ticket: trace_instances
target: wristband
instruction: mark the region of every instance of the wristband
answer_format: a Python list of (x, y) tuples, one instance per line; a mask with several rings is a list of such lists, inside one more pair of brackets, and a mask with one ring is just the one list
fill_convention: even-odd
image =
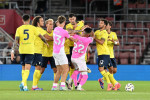
[(114, 41), (115, 46), (118, 42)]
[(12, 48), (11, 52), (14, 53), (14, 50)]

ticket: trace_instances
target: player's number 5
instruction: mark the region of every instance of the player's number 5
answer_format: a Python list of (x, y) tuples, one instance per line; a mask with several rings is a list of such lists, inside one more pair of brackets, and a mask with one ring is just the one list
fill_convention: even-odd
[(28, 37), (23, 39), (25, 40), (28, 40), (29, 39), (29, 35), (28, 31), (30, 31), (26, 29), (25, 31), (24, 29), (24, 34), (28, 35), (26, 36)]

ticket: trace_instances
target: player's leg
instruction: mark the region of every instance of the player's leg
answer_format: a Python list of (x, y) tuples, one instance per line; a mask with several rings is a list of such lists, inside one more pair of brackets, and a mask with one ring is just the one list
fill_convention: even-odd
[(69, 71), (69, 67), (68, 64), (63, 64), (65, 65), (61, 65), (61, 66), (63, 70), (61, 76), (61, 82), (60, 91), (62, 87), (62, 90), (65, 86), (65, 82)]
[[(57, 70), (54, 80), (53, 86), (51, 90), (58, 90), (57, 86), (58, 88), (58, 82), (60, 78), (62, 71), (63, 71), (61, 66), (59, 65), (57, 65), (57, 62), (56, 65)], [(55, 60), (56, 63), (57, 61)]]
[(54, 58), (53, 57), (49, 57), (50, 65), (51, 65), (51, 69), (53, 69), (54, 75), (54, 79), (57, 71), (57, 70)]
[(105, 66), (106, 68), (109, 62), (108, 60), (110, 59), (109, 56), (110, 55), (102, 55), (98, 56), (99, 58), (99, 63), (98, 61), (99, 69), (99, 70), (102, 75), (106, 80), (107, 84), (108, 84), (107, 91), (110, 91), (112, 89), (112, 85), (109, 78), (107, 73), (104, 69)]
[(47, 66), (49, 58), (47, 57), (42, 57), (42, 62), (41, 71), (40, 71), (42, 75), (44, 73), (45, 69), (46, 67), (47, 69)]
[(27, 81), (29, 74), (31, 66), (32, 61), (33, 59), (33, 55), (31, 54), (25, 54), (25, 61), (24, 59), (25, 65), (25, 69), (22, 82), (24, 87), (24, 89), (23, 87), (24, 91), (28, 91), (27, 85)]
[[(113, 75), (113, 70), (115, 66), (116, 68), (116, 65), (114, 64), (116, 64), (113, 59), (110, 59), (111, 65), (112, 66), (108, 68), (109, 70), (109, 75), (108, 75), (110, 80), (114, 87), (113, 90), (118, 90), (121, 86), (121, 84), (116, 81)], [(114, 67), (113, 68), (113, 66), (114, 66)]]
[(83, 89), (82, 88), (82, 87), (86, 82), (88, 78), (87, 67), (86, 62), (83, 58), (83, 61), (82, 59), (78, 61), (79, 70), (81, 73), (80, 74), (82, 75), (81, 80), (78, 86), (77, 85), (77, 90), (85, 90)]
[(42, 88), (38, 88), (38, 87), (37, 84), (38, 86), (38, 81), (39, 81), (42, 75), (41, 72), (41, 67), (42, 59), (42, 55), (40, 54), (34, 54), (34, 57), (33, 66), (35, 66), (35, 70), (33, 76), (33, 81), (32, 90), (44, 90)]

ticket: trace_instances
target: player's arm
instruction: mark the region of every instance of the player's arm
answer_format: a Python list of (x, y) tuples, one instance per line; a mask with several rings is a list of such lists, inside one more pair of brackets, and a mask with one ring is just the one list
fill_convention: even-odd
[(44, 43), (49, 47), (49, 45), (46, 40), (45, 37), (43, 37), (40, 33), (39, 36)]
[(102, 45), (103, 45), (104, 41), (105, 43), (105, 38), (97, 39), (95, 36), (94, 40), (98, 43)]
[(113, 41), (114, 45), (119, 46), (120, 45), (119, 40), (116, 40), (112, 39), (112, 43)]
[(78, 40), (74, 38), (71, 36), (70, 35), (69, 40), (70, 40), (74, 42), (77, 42)]
[(14, 40), (13, 46), (11, 52), (11, 59), (13, 62), (14, 58), (14, 52), (18, 47), (19, 37), (15, 37), (15, 42)]
[(53, 41), (53, 37), (48, 35), (49, 34), (45, 34), (44, 37), (44, 39), (45, 37), (47, 41)]

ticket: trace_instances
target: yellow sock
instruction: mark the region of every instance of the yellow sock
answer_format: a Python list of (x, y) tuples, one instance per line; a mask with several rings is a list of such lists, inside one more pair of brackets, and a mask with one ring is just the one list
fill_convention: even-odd
[(104, 71), (106, 70), (104, 70), (100, 72), (106, 80), (108, 84), (109, 83), (110, 83), (109, 77), (108, 76), (106, 72)]
[(54, 78), (55, 80), (56, 73), (54, 73)]
[(42, 74), (40, 73), (38, 73), (38, 78), (37, 85), (38, 83), (41, 78)]
[(108, 76), (110, 80), (113, 85), (114, 87), (117, 82), (113, 76), (114, 75), (109, 73), (109, 75)]
[(35, 70), (33, 76), (33, 86), (37, 86), (39, 77), (40, 73), (39, 75), (40, 71), (41, 70)]
[(29, 70), (25, 70), (24, 73), (22, 82), (24, 83), (24, 86), (27, 86), (27, 81), (29, 74)]
[(105, 81), (107, 79), (104, 77), (101, 78)]
[(69, 72), (70, 78), (73, 73), (74, 71), (75, 70), (70, 67), (70, 71)]
[(25, 70), (22, 70), (22, 80), (23, 82), (23, 77)]

